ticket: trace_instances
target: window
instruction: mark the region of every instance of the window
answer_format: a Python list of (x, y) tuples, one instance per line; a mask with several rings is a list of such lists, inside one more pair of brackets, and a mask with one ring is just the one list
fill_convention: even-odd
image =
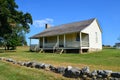
[(80, 36), (78, 32), (76, 36), (76, 41), (80, 41)]
[(98, 36), (97, 32), (95, 32), (95, 38), (96, 36), (95, 40), (97, 44), (98, 42)]
[(45, 43), (47, 43), (48, 42), (46, 37), (45, 39)]

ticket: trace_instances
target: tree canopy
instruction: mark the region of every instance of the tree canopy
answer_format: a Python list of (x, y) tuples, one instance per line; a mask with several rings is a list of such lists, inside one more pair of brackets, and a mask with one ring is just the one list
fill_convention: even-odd
[(7, 45), (13, 45), (17, 46), (16, 42), (17, 43), (20, 43), (25, 40), (22, 39), (25, 39), (25, 35), (24, 34), (29, 32), (30, 30), (30, 24), (31, 24), (33, 23), (31, 14), (29, 13), (23, 13), (23, 12), (18, 10), (18, 6), (15, 1), (16, 0), (0, 0), (0, 36), (2, 37), (7, 41)]

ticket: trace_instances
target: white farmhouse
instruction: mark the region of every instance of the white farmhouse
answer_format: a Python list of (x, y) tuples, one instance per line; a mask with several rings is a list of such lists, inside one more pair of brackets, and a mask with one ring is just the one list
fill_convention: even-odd
[(52, 52), (59, 51), (61, 53), (63, 52), (68, 53), (66, 52), (71, 53), (69, 52), (75, 53), (75, 52), (79, 53), (86, 52), (97, 51), (102, 50), (102, 31), (98, 22), (96, 18), (91, 19), (78, 22), (74, 22), (70, 23), (57, 26), (51, 27), (49, 26), (51, 25), (46, 24), (46, 29), (44, 31), (37, 34), (29, 38), (31, 39), (29, 40), (34, 39), (39, 39), (39, 44), (37, 48), (35, 47), (34, 46), (34, 50), (31, 44), (30, 49), (32, 52), (33, 50), (46, 51), (54, 51)]

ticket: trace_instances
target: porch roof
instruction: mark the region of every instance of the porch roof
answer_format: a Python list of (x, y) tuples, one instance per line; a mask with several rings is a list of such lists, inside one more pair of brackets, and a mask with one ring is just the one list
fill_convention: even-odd
[(85, 20), (83, 21), (70, 23), (57, 26), (52, 27), (44, 30), (44, 31), (37, 34), (29, 38), (32, 39), (37, 39), (41, 37), (49, 36), (58, 35), (65, 34), (69, 33), (78, 32), (82, 30), (91, 24), (95, 19), (96, 18), (91, 18), (93, 19)]

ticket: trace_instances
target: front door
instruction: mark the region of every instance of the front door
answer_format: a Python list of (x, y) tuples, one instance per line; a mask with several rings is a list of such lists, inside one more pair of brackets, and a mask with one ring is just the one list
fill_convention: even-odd
[(59, 47), (64, 47), (64, 35), (60, 35), (59, 38)]

